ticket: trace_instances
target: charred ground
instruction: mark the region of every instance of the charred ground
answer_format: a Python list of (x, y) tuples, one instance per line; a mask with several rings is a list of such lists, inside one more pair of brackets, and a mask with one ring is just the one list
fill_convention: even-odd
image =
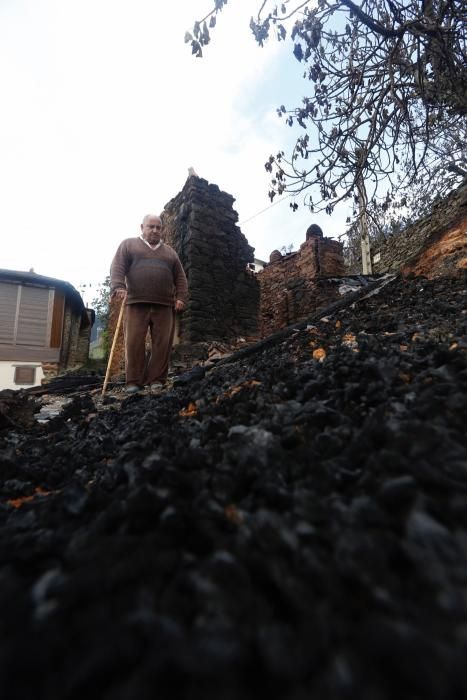
[(59, 416), (45, 425), (33, 424), (21, 431), (8, 421), (0, 434), (0, 584), (1, 622), (0, 653), (2, 698), (75, 700), (86, 694), (109, 700), (184, 698), (199, 700), (269, 697), (372, 700), (461, 698), (467, 695), (467, 353), (467, 299), (465, 279), (396, 278), (356, 301), (332, 308), (321, 317), (186, 382), (180, 381), (160, 396), (142, 395), (100, 404), (88, 393), (78, 394)]

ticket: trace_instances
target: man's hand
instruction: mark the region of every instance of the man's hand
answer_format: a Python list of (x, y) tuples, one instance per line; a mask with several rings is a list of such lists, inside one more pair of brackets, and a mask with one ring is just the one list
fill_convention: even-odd
[(121, 288), (118, 288), (113, 291), (111, 295), (111, 300), (119, 301), (123, 301), (126, 295), (126, 290)]
[(184, 311), (185, 307), (185, 303), (184, 302), (180, 300), (176, 300), (175, 304), (175, 308), (174, 306), (176, 312), (180, 312)]

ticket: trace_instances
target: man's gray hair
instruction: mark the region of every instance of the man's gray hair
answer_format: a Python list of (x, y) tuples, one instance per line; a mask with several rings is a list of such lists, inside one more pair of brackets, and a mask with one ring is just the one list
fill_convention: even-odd
[(160, 214), (149, 213), (151, 214), (147, 214), (143, 217), (142, 224), (142, 225), (146, 225), (145, 224), (149, 218), (156, 216), (161, 220), (161, 224), (162, 222), (162, 218)]

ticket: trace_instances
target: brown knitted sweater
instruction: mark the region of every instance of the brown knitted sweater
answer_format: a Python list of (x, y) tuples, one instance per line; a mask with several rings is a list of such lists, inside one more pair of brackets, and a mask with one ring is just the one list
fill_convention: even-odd
[(127, 303), (149, 303), (173, 306), (176, 299), (186, 303), (188, 295), (187, 280), (178, 255), (171, 247), (163, 243), (155, 250), (150, 249), (139, 237), (125, 239), (119, 246), (112, 262), (111, 269), (111, 291), (120, 288), (127, 289)]

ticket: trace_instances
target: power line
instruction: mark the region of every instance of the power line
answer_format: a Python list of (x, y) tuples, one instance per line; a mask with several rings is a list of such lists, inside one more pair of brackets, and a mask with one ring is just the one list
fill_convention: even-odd
[(267, 207), (253, 215), (247, 219), (239, 223), (239, 227), (245, 224), (254, 219), (271, 208), (285, 201), (293, 195), (289, 194), (284, 197), (282, 197), (271, 204)]

